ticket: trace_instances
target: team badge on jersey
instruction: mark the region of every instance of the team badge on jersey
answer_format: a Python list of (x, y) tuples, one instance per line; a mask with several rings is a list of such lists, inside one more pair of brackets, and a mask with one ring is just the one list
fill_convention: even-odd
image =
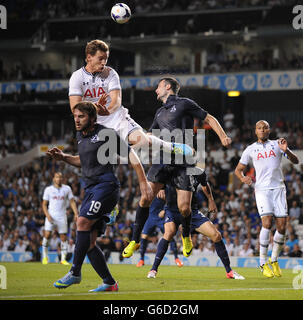
[(170, 112), (175, 112), (176, 110), (175, 104), (171, 109)]
[(98, 142), (99, 140), (97, 133), (96, 135), (95, 135), (91, 138), (91, 142), (94, 143)]

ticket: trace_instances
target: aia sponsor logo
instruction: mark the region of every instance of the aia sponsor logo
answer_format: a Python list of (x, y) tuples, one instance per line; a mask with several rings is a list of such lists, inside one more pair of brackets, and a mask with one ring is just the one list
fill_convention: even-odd
[(53, 196), (53, 198), (51, 199), (56, 200), (63, 200), (66, 198), (63, 196)]
[(257, 156), (257, 160), (270, 158), (270, 157), (274, 156), (272, 157), (276, 157), (276, 155), (274, 151), (272, 150), (271, 149), (269, 153), (266, 152), (266, 151), (263, 153), (259, 152)]
[(92, 90), (88, 89), (86, 90), (84, 94), (84, 98), (95, 98), (99, 97), (103, 94), (105, 93), (104, 89), (101, 87), (97, 88), (93, 88)]

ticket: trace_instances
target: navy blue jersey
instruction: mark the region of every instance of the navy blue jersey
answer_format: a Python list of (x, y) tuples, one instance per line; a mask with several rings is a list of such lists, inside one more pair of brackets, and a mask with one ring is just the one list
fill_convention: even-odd
[(154, 129), (167, 129), (172, 132), (175, 129), (182, 129), (182, 130), (194, 128), (194, 118), (197, 118), (203, 120), (207, 117), (207, 112), (203, 109), (195, 102), (193, 100), (175, 95), (170, 95), (165, 103), (162, 107), (158, 109), (154, 118), (152, 125), (149, 130), (150, 132)]
[[(85, 136), (80, 132), (78, 131), (76, 136), (78, 144), (78, 152), (80, 157), (83, 179), (87, 187), (97, 184), (103, 181), (103, 178), (109, 179), (109, 177), (114, 177), (110, 179), (115, 179), (114, 174), (115, 163), (117, 163), (117, 155), (128, 156), (130, 149), (129, 145), (123, 140), (120, 137), (115, 130), (107, 128), (99, 124), (95, 124), (94, 130)], [(104, 175), (107, 173), (112, 173), (112, 175)], [(101, 131), (105, 129), (108, 131)]]

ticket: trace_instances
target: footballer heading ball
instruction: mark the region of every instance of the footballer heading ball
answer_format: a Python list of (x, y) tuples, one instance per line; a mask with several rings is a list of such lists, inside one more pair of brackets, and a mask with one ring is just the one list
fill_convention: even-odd
[(124, 24), (124, 23), (128, 22), (131, 17), (131, 11), (129, 7), (126, 4), (122, 3), (118, 3), (114, 5), (111, 10), (111, 16), (114, 21), (120, 24)]

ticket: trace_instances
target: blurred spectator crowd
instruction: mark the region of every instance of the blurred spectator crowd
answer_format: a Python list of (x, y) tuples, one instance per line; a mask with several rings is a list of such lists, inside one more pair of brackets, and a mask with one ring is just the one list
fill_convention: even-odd
[[(13, 154), (24, 153), (39, 144), (59, 144), (67, 143), (74, 146), (73, 133), (71, 130), (66, 129), (63, 136), (48, 135), (45, 131), (39, 131), (28, 128), (26, 130), (22, 130), (16, 135), (9, 135), (5, 133), (5, 130), (0, 130), (0, 160)], [(254, 131), (254, 124), (245, 121), (241, 126), (235, 124), (235, 115), (228, 109), (223, 118), (224, 126), (226, 132), (233, 139), (233, 149), (235, 150), (237, 158), (246, 146), (255, 140)], [(271, 123), (271, 139), (282, 137), (287, 139), (289, 147), (293, 150), (303, 150), (303, 125), (298, 122), (285, 121), (281, 116), (275, 123)], [(207, 137), (211, 143), (206, 144), (206, 151), (210, 153), (221, 148), (220, 143), (212, 131), (207, 132)], [(234, 166), (236, 160), (232, 160), (232, 164)], [(231, 159), (224, 159), (226, 162), (231, 161)]]
[[(29, 251), (33, 253), (33, 260), (40, 261), (40, 249), (43, 233), (45, 217), (41, 207), (42, 196), (45, 187), (51, 184), (54, 172), (59, 171), (63, 173), (64, 178), (63, 183), (70, 185), (79, 208), (84, 195), (83, 184), (79, 169), (42, 157), (12, 173), (2, 168), (0, 175), (0, 251), (9, 251), (22, 252)], [(254, 140), (252, 127), (245, 123), (241, 129), (235, 129), (232, 112), (227, 112), (223, 120), (224, 129), (231, 133), (235, 130), (233, 137), (234, 141), (233, 148), (234, 153), (223, 152), (223, 156), (216, 160), (211, 153), (219, 148), (214, 146), (208, 147), (206, 161), (206, 170), (218, 209), (218, 213), (208, 214), (207, 202), (201, 190), (198, 194), (200, 210), (208, 216), (222, 234), (228, 250), (231, 256), (257, 256), (259, 251), (258, 235), (260, 231), (261, 223), (257, 210), (252, 187), (242, 185), (236, 180), (231, 179), (232, 173), (239, 161), (242, 150)], [(121, 252), (131, 237), (136, 208), (140, 197), (140, 192), (136, 176), (131, 166), (125, 165), (119, 165), (116, 172), (121, 184), (121, 194), (119, 204), (120, 211), (116, 223), (112, 226), (107, 227), (104, 235), (98, 238), (98, 242), (105, 252), (107, 258), (113, 250), (119, 253), (122, 261)], [(303, 164), (299, 170), (291, 164), (283, 168), (287, 190), (287, 197), (289, 212), (289, 218), (287, 226), (287, 239), (281, 255), (289, 257), (301, 257), (303, 249)], [(292, 149), (296, 149), (296, 139), (301, 136), (298, 148), (303, 149), (302, 141), (303, 131), (301, 127), (279, 119), (272, 127), (273, 135), (286, 137)], [(214, 246), (211, 241), (199, 234), (192, 234), (194, 246), (193, 255), (216, 255)], [(75, 225), (72, 211), (67, 209), (69, 229), (68, 233), (70, 250), (72, 252), (75, 239)], [(154, 234), (150, 235), (147, 252), (155, 252), (157, 243), (162, 236), (158, 229)], [(58, 251), (60, 242), (58, 233), (54, 231), (49, 250)], [(76, 147), (71, 132), (62, 138), (71, 144), (67, 152), (76, 153)], [(30, 139), (31, 134), (27, 133), (28, 139), (24, 138), (25, 144), (22, 148), (23, 151), (32, 147), (36, 138)], [(16, 144), (2, 133), (1, 148), (11, 148), (7, 143)], [(177, 238), (177, 248), (182, 252), (182, 242), (178, 231)], [(250, 167), (247, 173), (254, 178), (254, 170)], [(42, 135), (45, 142), (49, 141), (50, 137)], [(241, 142), (236, 138), (241, 136)], [(271, 228), (273, 234), (275, 227)]]

